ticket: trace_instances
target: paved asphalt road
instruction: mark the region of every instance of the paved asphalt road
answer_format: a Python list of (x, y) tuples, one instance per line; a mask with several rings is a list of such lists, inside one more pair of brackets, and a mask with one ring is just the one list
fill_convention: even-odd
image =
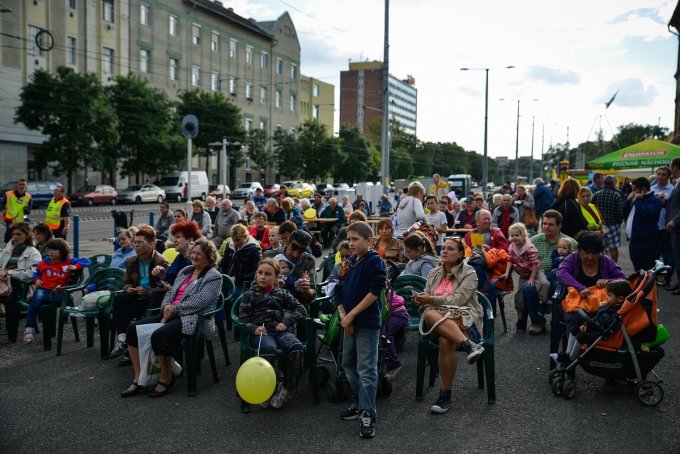
[[(224, 357), (217, 356), (220, 382), (213, 385), (207, 360), (202, 361), (204, 374), (199, 378), (198, 397), (187, 397), (185, 379), (179, 379), (168, 396), (154, 400), (144, 395), (124, 400), (118, 395), (131, 382), (131, 368), (117, 366), (117, 360), (100, 361), (97, 337), (94, 348), (87, 349), (83, 341), (75, 344), (70, 327), (66, 327), (63, 357), (42, 350), (41, 334), (37, 336), (37, 345), (8, 344), (5, 330), (0, 331), (0, 453), (58, 452), (111, 453), (134, 452), (309, 452), (448, 452), (609, 453), (680, 452), (680, 385), (679, 381), (680, 311), (678, 299), (659, 289), (660, 319), (672, 334), (665, 346), (667, 354), (655, 370), (664, 380), (665, 400), (656, 408), (644, 408), (637, 400), (632, 387), (606, 385), (602, 379), (577, 371), (577, 397), (571, 401), (554, 397), (547, 382), (548, 337), (511, 333), (496, 336), (497, 405), (487, 405), (485, 391), (476, 389), (476, 369), (461, 361), (454, 387), (453, 408), (446, 416), (428, 413), (439, 388), (426, 388), (423, 402), (415, 401), (416, 336), (410, 334), (403, 355), (404, 367), (395, 380), (393, 395), (378, 400), (379, 420), (375, 439), (366, 441), (358, 437), (358, 422), (338, 419), (346, 403), (330, 403), (323, 399), (320, 405), (313, 405), (307, 378), (301, 383), (295, 400), (280, 411), (253, 408), (251, 415), (241, 415), (234, 385), (239, 347), (230, 339), (229, 348), (233, 364), (225, 367)], [(622, 249), (622, 262), (625, 272), (632, 271), (626, 248)], [(507, 301), (509, 326), (515, 325), (511, 301)], [(84, 340), (84, 326), (79, 326)], [(496, 321), (497, 333), (502, 325)]]

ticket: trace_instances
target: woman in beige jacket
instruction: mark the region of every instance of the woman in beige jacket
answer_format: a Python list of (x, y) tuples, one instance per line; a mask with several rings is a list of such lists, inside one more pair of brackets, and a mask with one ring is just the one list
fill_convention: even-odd
[[(482, 330), (483, 310), (477, 298), (477, 277), (473, 268), (465, 263), (465, 246), (461, 238), (448, 238), (444, 243), (441, 250), (441, 265), (430, 271), (424, 291), (415, 295), (414, 299), (422, 311), (420, 330), (423, 335), (432, 335), (439, 343), (439, 362), (442, 384), (438, 399), (431, 409), (432, 413), (445, 413), (450, 409), (451, 397), (451, 390), (457, 366), (456, 350), (467, 352), (467, 362), (472, 364), (478, 360), (485, 348), (468, 339), (469, 330), (474, 325), (480, 334)], [(425, 325), (430, 329), (425, 331)]]

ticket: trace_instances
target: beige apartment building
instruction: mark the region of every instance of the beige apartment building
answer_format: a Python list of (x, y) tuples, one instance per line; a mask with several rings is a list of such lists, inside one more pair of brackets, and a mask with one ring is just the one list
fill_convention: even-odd
[[(302, 106), (311, 112), (315, 104), (320, 118), (330, 109), (330, 131), (332, 131), (332, 96), (328, 100), (326, 92), (333, 93), (333, 88), (316, 81), (312, 86), (323, 87), (323, 100), (308, 96), (306, 83), (303, 91), (300, 69), (300, 43), (292, 20), (286, 12), (271, 22), (242, 17), (219, 1), (194, 0), (3, 0), (2, 7), (11, 11), (0, 14), (0, 43), (0, 84), (3, 88), (0, 97), (5, 98), (0, 109), (0, 182), (18, 177), (15, 169), (26, 167), (29, 178), (48, 177), (37, 173), (32, 150), (44, 140), (41, 135), (13, 123), (14, 110), (18, 104), (21, 89), (38, 66), (51, 71), (65, 64), (78, 71), (98, 73), (104, 83), (109, 83), (114, 76), (131, 72), (148, 80), (151, 85), (163, 89), (173, 100), (184, 90), (198, 89), (222, 93), (241, 110), (245, 129), (265, 129), (270, 137), (278, 127), (291, 131), (308, 115), (300, 112)], [(258, 181), (265, 175), (267, 182), (280, 179), (275, 169), (256, 169), (248, 159), (245, 166), (236, 172), (236, 181), (228, 183), (232, 186), (243, 181)], [(210, 184), (217, 184), (217, 156), (212, 156), (208, 164)], [(35, 37), (54, 41), (52, 49), (45, 52), (35, 45)], [(195, 169), (206, 169), (205, 158), (194, 158), (192, 164)], [(94, 183), (97, 176), (89, 172), (89, 182)], [(83, 182), (84, 175), (76, 175), (77, 184)], [(117, 186), (124, 187), (128, 182), (123, 180)], [(223, 137), (215, 137), (212, 141), (221, 141)]]

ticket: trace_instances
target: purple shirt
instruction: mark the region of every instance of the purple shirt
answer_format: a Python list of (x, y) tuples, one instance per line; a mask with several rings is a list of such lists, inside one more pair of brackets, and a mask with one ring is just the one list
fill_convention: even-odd
[[(564, 260), (557, 273), (559, 279), (566, 287), (573, 287), (579, 292), (587, 287), (578, 282), (575, 278), (581, 268), (581, 258), (577, 250), (567, 256)], [(619, 265), (607, 256), (601, 255), (598, 266), (601, 279), (611, 280), (626, 279)]]

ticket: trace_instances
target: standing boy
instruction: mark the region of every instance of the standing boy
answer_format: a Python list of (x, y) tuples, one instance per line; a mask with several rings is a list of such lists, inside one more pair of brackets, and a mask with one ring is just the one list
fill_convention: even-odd
[(347, 227), (347, 237), (352, 255), (342, 266), (340, 283), (336, 287), (336, 299), (343, 329), (345, 333), (343, 347), (342, 364), (352, 390), (352, 404), (340, 417), (345, 420), (360, 419), (360, 436), (366, 438), (373, 437), (375, 433), (376, 409), (376, 395), (378, 380), (377, 358), (381, 323), (381, 309), (379, 299), (386, 282), (386, 272), (384, 264), (379, 254), (371, 249), (373, 242), (373, 230), (366, 222), (359, 221)]
[(438, 209), (438, 199), (434, 196), (431, 195), (426, 198), (427, 207), (431, 213), (426, 214), (427, 223), (434, 226), (438, 233), (438, 238), (435, 246), (437, 254), (439, 254), (445, 238), (446, 236), (448, 225), (446, 215)]

